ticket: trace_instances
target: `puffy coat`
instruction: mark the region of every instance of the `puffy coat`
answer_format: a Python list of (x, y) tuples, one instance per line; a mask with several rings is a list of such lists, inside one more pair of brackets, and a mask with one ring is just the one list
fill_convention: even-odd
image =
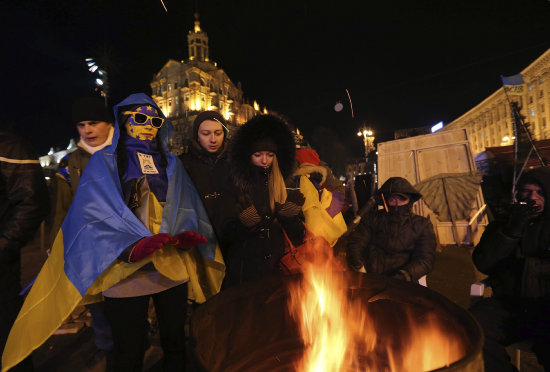
[(532, 178), (542, 186), (546, 195), (544, 208), (542, 214), (526, 225), (520, 238), (514, 238), (506, 235), (505, 226), (508, 220), (502, 219), (490, 223), (473, 253), (473, 261), (478, 270), (488, 275), (489, 284), (493, 290), (493, 295), (498, 297), (505, 296), (511, 296), (535, 299), (545, 297), (550, 298), (550, 198), (549, 194), (550, 186), (550, 168), (538, 168), (523, 176)]
[(433, 269), (435, 255), (436, 239), (432, 224), (429, 219), (412, 213), (412, 203), (422, 196), (404, 179), (399, 177), (389, 178), (375, 194), (381, 201), (382, 193), (386, 200), (393, 193), (400, 193), (407, 194), (412, 201), (408, 204), (398, 208), (397, 213), (391, 210), (387, 212), (383, 209), (376, 211), (362, 219), (360, 224), (349, 237), (348, 244), (348, 260), (351, 266), (357, 269), (364, 265), (367, 272), (382, 274), (392, 276), (401, 274), (408, 280), (415, 281), (427, 274)]

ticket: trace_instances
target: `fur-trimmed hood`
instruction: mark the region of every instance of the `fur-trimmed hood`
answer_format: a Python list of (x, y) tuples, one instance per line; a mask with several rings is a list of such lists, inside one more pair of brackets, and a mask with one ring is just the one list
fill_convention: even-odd
[(272, 115), (260, 115), (251, 119), (237, 130), (231, 139), (228, 151), (228, 157), (233, 178), (236, 185), (243, 190), (249, 190), (252, 182), (258, 173), (257, 167), (252, 164), (250, 157), (254, 151), (255, 144), (261, 141), (269, 140), (276, 145), (276, 152), (277, 159), (282, 176), (285, 179), (292, 175), (296, 163), (295, 158), (296, 151), (293, 135), (286, 121), (278, 116)]

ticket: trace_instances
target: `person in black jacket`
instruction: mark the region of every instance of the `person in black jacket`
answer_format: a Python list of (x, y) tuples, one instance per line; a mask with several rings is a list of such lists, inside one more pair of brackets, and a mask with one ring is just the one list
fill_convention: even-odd
[(284, 230), (295, 246), (303, 243), (304, 233), (303, 216), (301, 209), (305, 199), (301, 192), (297, 189), (286, 187), (285, 180), (291, 176), (296, 163), (294, 139), (286, 121), (274, 115), (260, 115), (251, 119), (240, 128), (233, 137), (229, 152), (229, 158), (233, 179), (239, 190), (237, 199), (238, 223), (236, 227), (242, 243), (233, 245), (226, 255), (226, 277), (224, 283), (225, 288), (241, 283), (255, 281), (267, 276), (280, 274), (279, 261), (285, 250)]
[(226, 121), (217, 111), (205, 111), (197, 116), (193, 124), (193, 137), (188, 153), (182, 154), (181, 159), (184, 166), (201, 197), (204, 206), (215, 231), (220, 247), (224, 257), (231, 242), (231, 233), (230, 229), (231, 221), (236, 220), (235, 205), (236, 201), (235, 196), (236, 190), (233, 185), (226, 154), (226, 148), (228, 131)]
[(490, 223), (473, 253), (473, 261), (478, 270), (488, 275), (487, 281), (493, 292), (493, 297), (482, 299), (472, 306), (471, 311), (483, 328), (485, 335), (483, 352), (486, 371), (516, 371), (504, 347), (526, 339), (534, 341), (533, 350), (546, 371), (550, 370), (550, 203), (548, 193), (550, 189), (550, 168), (542, 167), (524, 174), (518, 183), (517, 202), (512, 206), (509, 214), (504, 218)]
[(375, 194), (374, 198), (383, 205), (382, 209), (376, 210), (361, 220), (361, 222), (349, 237), (347, 249), (348, 264), (356, 271), (381, 274), (408, 281), (416, 281), (423, 276), (429, 273), (433, 268), (436, 244), (435, 234), (431, 223), (428, 218), (417, 215), (412, 212), (412, 204), (422, 197), (406, 179), (399, 177), (390, 177)]
[[(33, 237), (41, 222), (49, 214), (49, 201), (47, 187), (37, 155), (30, 145), (18, 137), (0, 129), (0, 353), (3, 351), (11, 326), (16, 317), (21, 306), (20, 289), (20, 282), (21, 248)], [(32, 370), (32, 361), (28, 358), (13, 370)]]

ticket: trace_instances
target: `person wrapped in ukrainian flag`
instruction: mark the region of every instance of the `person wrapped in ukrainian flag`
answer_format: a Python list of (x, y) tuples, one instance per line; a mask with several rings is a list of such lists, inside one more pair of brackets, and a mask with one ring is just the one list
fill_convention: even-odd
[(185, 370), (185, 337), (184, 326), (188, 298), (200, 303), (219, 291), (225, 270), (225, 266), (211, 225), (197, 191), (178, 158), (168, 152), (168, 141), (174, 127), (150, 97), (142, 93), (129, 96), (114, 108), (116, 121), (112, 144), (94, 154), (83, 174), (72, 205), (55, 240), (51, 254), (38, 276), (11, 330), (2, 358), (2, 371), (7, 371), (47, 340), (70, 314), (79, 303), (86, 304), (104, 300), (106, 314), (112, 327), (115, 346), (113, 362), (114, 370), (141, 371), (146, 344), (148, 303), (151, 296), (155, 304), (164, 356), (163, 364), (166, 370)]

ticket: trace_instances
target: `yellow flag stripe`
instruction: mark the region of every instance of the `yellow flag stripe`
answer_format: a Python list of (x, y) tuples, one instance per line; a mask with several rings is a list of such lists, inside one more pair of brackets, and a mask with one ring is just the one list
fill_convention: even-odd
[(6, 371), (27, 357), (30, 353), (41, 345), (57, 330), (78, 304), (81, 298), (80, 294), (66, 276), (64, 270), (64, 260), (63, 237), (61, 230), (54, 243), (52, 253), (41, 270), (10, 332), (2, 358), (2, 372)]

